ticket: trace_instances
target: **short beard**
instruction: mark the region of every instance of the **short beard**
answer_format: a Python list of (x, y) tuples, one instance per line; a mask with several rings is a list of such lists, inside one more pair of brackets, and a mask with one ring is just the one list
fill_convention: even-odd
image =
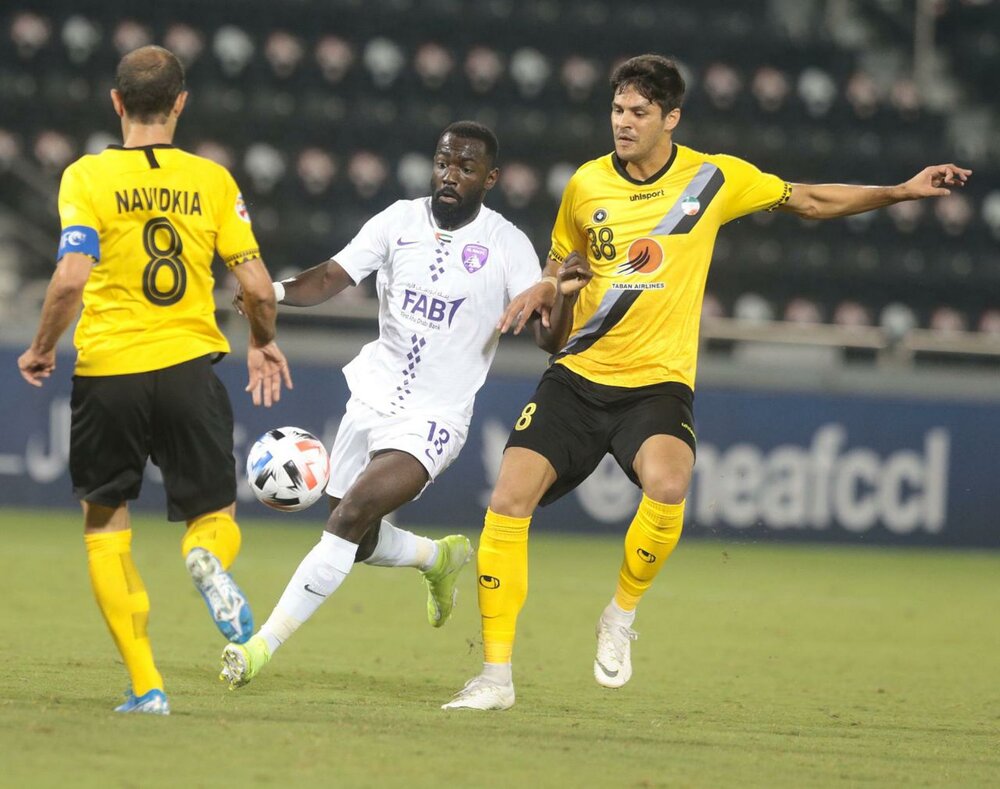
[(466, 199), (454, 204), (443, 203), (438, 197), (432, 197), (431, 207), (433, 215), (438, 225), (443, 229), (455, 229), (467, 223), (477, 212), (481, 204), (481, 199)]

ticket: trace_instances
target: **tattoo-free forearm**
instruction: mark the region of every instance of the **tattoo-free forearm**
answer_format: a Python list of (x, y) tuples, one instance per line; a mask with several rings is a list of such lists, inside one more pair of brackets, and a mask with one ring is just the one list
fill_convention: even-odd
[(245, 310), (250, 330), (251, 342), (254, 347), (262, 347), (273, 341), (276, 335), (276, 302), (272, 294), (270, 298), (257, 298), (248, 290), (244, 295)]
[(909, 198), (902, 186), (864, 186), (837, 184), (793, 184), (792, 199), (789, 200), (788, 210), (807, 218), (818, 219), (829, 219), (862, 213), (891, 205)]
[(355, 284), (343, 268), (335, 260), (330, 259), (300, 273), (293, 278), (281, 281), (286, 291), (281, 304), (300, 307), (315, 306), (328, 300), (348, 287)]
[(572, 326), (573, 309), (578, 293), (566, 296), (557, 291), (556, 300), (550, 313), (549, 328), (544, 327), (540, 321), (535, 321), (535, 339), (538, 346), (549, 353), (556, 353), (564, 346), (569, 336)]

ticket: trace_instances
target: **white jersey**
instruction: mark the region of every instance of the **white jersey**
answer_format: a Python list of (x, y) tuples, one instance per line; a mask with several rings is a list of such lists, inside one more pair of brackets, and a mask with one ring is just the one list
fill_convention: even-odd
[(494, 357), (500, 334), (495, 328), (509, 300), (540, 279), (539, 257), (525, 234), (497, 213), (483, 205), (474, 221), (454, 231), (439, 230), (431, 213), (431, 198), (427, 198), (398, 201), (370, 219), (335, 259), (357, 284), (375, 270), (379, 307), (379, 339), (369, 344), (343, 369), (352, 395), (386, 415), (447, 411), (467, 425), (471, 418), (473, 403)]

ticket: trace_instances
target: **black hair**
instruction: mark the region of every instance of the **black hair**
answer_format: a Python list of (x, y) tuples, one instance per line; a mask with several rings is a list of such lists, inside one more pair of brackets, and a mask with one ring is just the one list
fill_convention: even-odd
[(474, 121), (457, 121), (444, 129), (439, 138), (447, 134), (466, 139), (483, 141), (491, 167), (495, 167), (499, 157), (499, 144), (495, 133), (485, 125)]
[(184, 90), (185, 84), (183, 67), (177, 57), (170, 51), (158, 46), (144, 46), (125, 55), (118, 64), (116, 75), (116, 87), (120, 95), (126, 111), (130, 118), (140, 123), (162, 122), (170, 113), (179, 94)]
[(686, 87), (683, 79), (674, 61), (659, 55), (645, 54), (627, 60), (616, 68), (611, 75), (610, 81), (614, 96), (630, 87), (651, 102), (657, 104), (664, 115), (682, 105)]

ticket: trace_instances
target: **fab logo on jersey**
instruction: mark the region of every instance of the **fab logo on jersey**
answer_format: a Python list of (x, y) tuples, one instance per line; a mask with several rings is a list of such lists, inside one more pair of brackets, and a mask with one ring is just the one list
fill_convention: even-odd
[(635, 274), (651, 274), (658, 270), (664, 260), (664, 254), (662, 248), (656, 240), (651, 238), (639, 238), (630, 245), (626, 261), (619, 265), (617, 273), (622, 275)]
[(443, 324), (450, 327), (457, 311), (461, 305), (465, 301), (465, 297), (453, 300), (442, 299), (413, 289), (405, 288), (403, 297), (402, 314), (406, 319), (421, 326), (436, 329), (441, 328)]

